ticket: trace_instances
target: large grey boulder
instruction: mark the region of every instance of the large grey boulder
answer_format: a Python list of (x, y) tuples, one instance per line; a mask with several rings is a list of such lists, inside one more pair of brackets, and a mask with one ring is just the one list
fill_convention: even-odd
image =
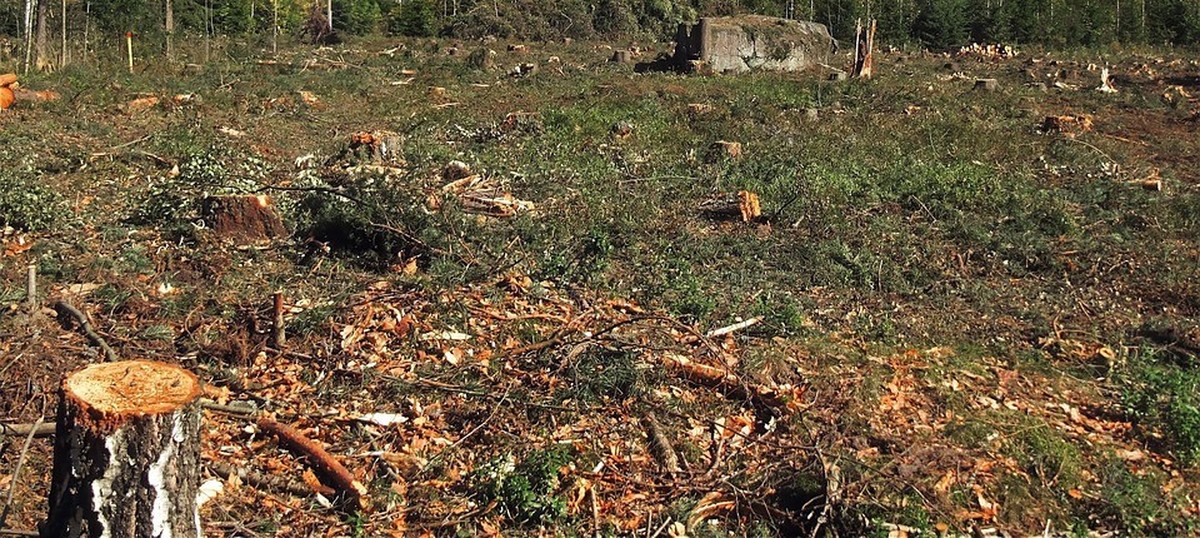
[(702, 62), (714, 72), (744, 72), (756, 69), (786, 71), (797, 71), (827, 62), (837, 46), (825, 25), (813, 22), (800, 21), (753, 15), (729, 17), (703, 18), (693, 26), (680, 25), (674, 61), (681, 65), (696, 61)]

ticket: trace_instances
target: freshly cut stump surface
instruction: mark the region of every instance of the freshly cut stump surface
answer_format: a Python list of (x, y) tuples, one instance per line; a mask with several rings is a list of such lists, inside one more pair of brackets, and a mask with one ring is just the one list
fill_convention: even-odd
[(200, 382), (194, 374), (177, 366), (152, 361), (137, 360), (93, 365), (74, 373), (63, 382), (59, 405), (49, 512), (42, 536), (84, 536), (92, 538), (189, 538), (202, 536), (196, 500), (200, 474)]

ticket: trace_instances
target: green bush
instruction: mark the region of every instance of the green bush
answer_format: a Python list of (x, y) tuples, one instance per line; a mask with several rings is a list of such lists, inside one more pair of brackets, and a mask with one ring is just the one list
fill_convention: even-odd
[(181, 161), (177, 175), (169, 175), (157, 178), (139, 200), (131, 220), (136, 223), (167, 225), (178, 224), (197, 217), (201, 200), (205, 195), (228, 194), (245, 194), (256, 190), (269, 171), (269, 165), (261, 159), (254, 156), (234, 154), (217, 146), (206, 149), (189, 151)]
[(367, 175), (344, 178), (323, 178), (307, 170), (296, 185), (302, 189), (298, 197), (281, 201), (282, 205), (295, 221), (297, 237), (311, 239), (327, 245), (333, 251), (354, 255), (354, 259), (367, 266), (384, 267), (401, 259), (416, 256), (428, 258), (437, 247), (447, 241), (434, 224), (432, 215), (427, 211), (422, 189), (401, 178)]
[(625, 0), (600, 0), (596, 6), (593, 18), (593, 25), (596, 31), (604, 35), (614, 36), (632, 34), (638, 30), (638, 21), (632, 9)]
[(1123, 398), (1126, 410), (1139, 424), (1142, 428), (1162, 435), (1167, 448), (1188, 465), (1200, 462), (1200, 371), (1193, 365), (1182, 366), (1167, 361), (1150, 352), (1136, 361), (1127, 378)]
[(1128, 463), (1111, 454), (1095, 471), (1102, 488), (1094, 502), (1085, 504), (1085, 509), (1080, 515), (1088, 519), (1101, 521), (1110, 528), (1119, 529), (1126, 536), (1191, 536), (1195, 534), (1195, 522), (1191, 521), (1163, 489), (1167, 476), (1151, 467), (1135, 474), (1129, 468)]
[(518, 523), (533, 524), (548, 522), (561, 518), (566, 514), (566, 501), (560, 493), (559, 470), (570, 462), (572, 457), (569, 447), (562, 445), (556, 445), (550, 448), (534, 451), (518, 463), (512, 454), (507, 454), (483, 464), (474, 471), (472, 479), (476, 492), (482, 496), (485, 502), (497, 501), (500, 513)]
[(38, 180), (32, 171), (22, 171), (0, 170), (0, 226), (9, 226), (20, 230), (37, 231), (50, 229), (60, 220), (65, 208), (62, 196), (57, 192)]

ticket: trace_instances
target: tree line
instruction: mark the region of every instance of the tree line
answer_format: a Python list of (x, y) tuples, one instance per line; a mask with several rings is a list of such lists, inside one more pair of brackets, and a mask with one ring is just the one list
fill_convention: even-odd
[(611, 38), (670, 39), (678, 25), (700, 17), (750, 13), (792, 17), (826, 23), (837, 38), (849, 37), (857, 19), (877, 18), (881, 42), (943, 48), (972, 42), (1035, 43), (1061, 47), (1102, 45), (1111, 43), (1194, 44), (1200, 41), (1200, 0), (552, 0), (4, 0), (0, 5), (0, 34), (9, 57), (23, 54), (43, 66), (66, 62), (71, 51), (86, 55), (89, 41), (115, 39), (127, 32), (137, 33), (142, 41), (161, 43), (169, 51), (172, 36), (275, 36), (287, 40), (375, 34), (472, 38), (486, 36), (532, 40)]

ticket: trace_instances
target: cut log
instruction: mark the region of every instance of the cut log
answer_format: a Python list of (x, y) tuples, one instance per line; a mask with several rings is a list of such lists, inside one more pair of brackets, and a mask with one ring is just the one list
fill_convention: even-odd
[[(532, 211), (535, 207), (534, 203), (513, 197), (511, 193), (507, 192), (499, 181), (479, 174), (474, 174), (455, 180), (443, 186), (440, 192), (431, 194), (428, 205), (430, 210), (435, 211), (442, 209), (448, 195), (456, 197), (462, 210), (467, 213), (504, 218), (511, 217), (521, 212)], [(452, 177), (452, 174), (444, 173), (444, 177)]]
[(0, 74), (0, 111), (9, 109), (16, 100), (13, 87), (19, 78), (14, 74), (9, 73), (7, 74)]
[(711, 217), (721, 219), (739, 218), (744, 222), (748, 223), (756, 221), (761, 217), (761, 208), (758, 196), (754, 193), (749, 191), (740, 191), (736, 193), (723, 194), (707, 200), (700, 205), (700, 210)]
[(682, 472), (678, 456), (669, 438), (664, 432), (662, 427), (652, 413), (648, 413), (642, 417), (642, 424), (645, 429), (651, 454), (655, 457), (663, 471), (671, 475), (675, 475)]
[(744, 399), (764, 409), (774, 409), (786, 407), (786, 402), (781, 394), (769, 387), (745, 383), (733, 373), (723, 368), (706, 365), (694, 361), (685, 356), (673, 353), (668, 353), (663, 356), (663, 361), (667, 367), (693, 382), (719, 390), (727, 395), (735, 398)]
[(177, 366), (149, 361), (126, 361), (93, 365), (71, 375), (64, 381), (60, 394), (48, 517), (41, 536), (86, 536), (91, 538), (200, 537), (201, 529), (196, 501), (200, 480), (200, 382), (194, 374)]
[(222, 238), (229, 239), (239, 244), (255, 243), (285, 237), (287, 232), (280, 217), (273, 207), (269, 196), (214, 196), (203, 199), (202, 209), (210, 227)]

